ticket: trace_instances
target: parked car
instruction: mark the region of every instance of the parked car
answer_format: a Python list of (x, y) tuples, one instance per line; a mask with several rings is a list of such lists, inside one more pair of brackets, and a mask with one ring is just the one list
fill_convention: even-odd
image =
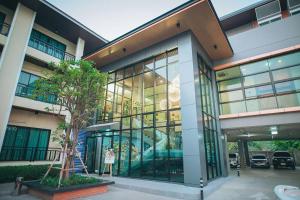
[(295, 161), (294, 159), (289, 152), (285, 151), (276, 151), (273, 155), (272, 161), (273, 163), (274, 169), (276, 169), (280, 167), (291, 167), (294, 171), (295, 169)]
[(269, 160), (265, 155), (259, 154), (257, 155), (253, 155), (251, 159), (250, 164), (251, 168), (260, 167), (266, 168), (270, 168), (270, 164)]
[(232, 168), (236, 168), (238, 164), (238, 161), (239, 157), (238, 153), (230, 153), (229, 155), (229, 159), (230, 167)]

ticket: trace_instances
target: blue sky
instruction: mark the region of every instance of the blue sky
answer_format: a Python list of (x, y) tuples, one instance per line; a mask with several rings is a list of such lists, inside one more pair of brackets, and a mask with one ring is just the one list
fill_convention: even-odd
[[(111, 40), (139, 26), (187, 1), (188, 0), (47, 0), (51, 3), (68, 14), (88, 27), (106, 39)], [(229, 13), (237, 10), (259, 1), (261, 0), (211, 0), (219, 17), (223, 16)]]

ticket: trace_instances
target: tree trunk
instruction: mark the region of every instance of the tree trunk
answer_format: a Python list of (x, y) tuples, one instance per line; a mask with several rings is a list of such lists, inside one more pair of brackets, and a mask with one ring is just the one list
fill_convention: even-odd
[[(70, 160), (70, 150), (69, 152), (70, 147), (68, 145), (68, 147), (64, 153), (66, 153), (65, 162), (64, 166), (62, 166), (63, 174), (63, 179), (65, 179), (69, 177)], [(65, 146), (69, 143), (70, 139), (71, 130), (71, 126), (69, 126), (66, 131), (66, 136), (64, 146), (65, 149)]]

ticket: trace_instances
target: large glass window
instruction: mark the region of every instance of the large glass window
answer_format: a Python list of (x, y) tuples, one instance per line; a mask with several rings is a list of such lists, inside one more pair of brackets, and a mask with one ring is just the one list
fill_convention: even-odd
[(300, 90), (300, 52), (296, 52), (280, 56), (231, 68), (222, 70), (216, 72), (220, 102), (220, 106), (221, 114), (231, 114), (236, 113), (257, 111), (285, 107), (296, 106), (300, 106), (298, 99), (298, 93)]
[(5, 161), (14, 161), (16, 160), (21, 161), (42, 160), (46, 160), (49, 140), (50, 134), (50, 130), (22, 127), (8, 125), (6, 130), (2, 148), (0, 156), (0, 160)]
[[(205, 149), (206, 160), (207, 178), (208, 180), (213, 179), (221, 175), (221, 171), (219, 153), (219, 147), (217, 127), (217, 121), (215, 115), (215, 107), (213, 94), (212, 83), (211, 77), (213, 76), (213, 72), (211, 70), (201, 58), (202, 57), (198, 56), (198, 61), (200, 76), (200, 83), (201, 89), (200, 87), (201, 98), (203, 126), (204, 145)], [(240, 95), (241, 91), (235, 91), (229, 94), (225, 93), (221, 94), (222, 101), (238, 100)]]
[(114, 175), (148, 178), (179, 182), (183, 182), (183, 169), (182, 148), (181, 125), (180, 100), (180, 80), (177, 49), (175, 49), (153, 57), (114, 72), (110, 73), (103, 112), (99, 112), (100, 116), (98, 118), (108, 122), (113, 121), (120, 121), (120, 132), (116, 140), (119, 140), (118, 145), (114, 144), (115, 155), (119, 157), (114, 166)]
[[(29, 98), (33, 98), (33, 94), (35, 87), (35, 83), (38, 79), (42, 78), (38, 76), (33, 74), (22, 71), (20, 75), (16, 91), (16, 96), (20, 96)], [(35, 100), (41, 101), (49, 103), (55, 103), (57, 99), (56, 95), (50, 94), (44, 97), (45, 96), (42, 96), (36, 97)]]
[(65, 58), (66, 45), (34, 29), (33, 29), (31, 33), (31, 34), (28, 46), (29, 44), (29, 46), (39, 50), (50, 55), (62, 60), (66, 59)]

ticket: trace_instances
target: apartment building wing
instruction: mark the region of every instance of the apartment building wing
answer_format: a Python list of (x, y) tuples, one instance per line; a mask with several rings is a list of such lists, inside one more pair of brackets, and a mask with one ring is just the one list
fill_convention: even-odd
[(44, 71), (50, 70), (48, 66), (49, 62), (59, 62), (62, 60), (75, 60), (79, 59), (84, 55), (98, 47), (104, 45), (107, 41), (103, 38), (79, 22), (46, 1), (42, 0), (36, 0), (32, 1), (26, 0), (3, 0), (0, 4), (0, 48), (1, 52), (0, 69), (0, 97), (1, 101), (0, 110), (0, 148), (2, 148), (0, 157), (1, 165), (16, 164), (15, 161), (19, 161), (17, 164), (23, 164), (33, 160), (37, 160), (41, 162), (54, 159), (59, 145), (51, 140), (54, 132), (58, 126), (65, 118), (67, 113), (62, 113), (60, 117), (47, 112), (45, 108), (50, 106), (56, 100), (56, 96), (50, 95), (46, 98), (38, 97), (32, 100), (31, 95), (34, 88), (34, 82), (44, 75)]

